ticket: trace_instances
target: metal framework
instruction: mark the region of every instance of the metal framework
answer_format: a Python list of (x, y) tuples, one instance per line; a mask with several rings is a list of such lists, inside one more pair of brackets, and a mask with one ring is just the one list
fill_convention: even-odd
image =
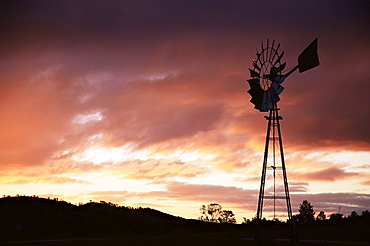
[[(279, 109), (278, 109), (276, 103), (274, 108), (269, 110), (269, 116), (264, 116), (268, 122), (264, 154), (262, 171), (260, 188), (259, 195), (257, 213), (257, 219), (262, 219), (264, 204), (264, 199), (271, 199), (273, 202), (273, 208), (274, 220), (276, 217), (276, 200), (285, 200), (286, 204), (286, 209), (289, 221), (292, 217), (292, 213), (291, 206), (288, 183), (287, 174), (285, 164), (283, 146), (282, 141), (282, 137), (280, 127), (280, 122), (283, 118), (278, 114)], [(266, 174), (268, 170), (272, 171), (273, 181), (270, 187), (273, 190), (265, 191), (266, 183)], [(281, 179), (280, 186), (282, 182), (284, 195), (280, 195), (281, 191), (279, 186), (276, 182), (276, 176), (280, 176)]]

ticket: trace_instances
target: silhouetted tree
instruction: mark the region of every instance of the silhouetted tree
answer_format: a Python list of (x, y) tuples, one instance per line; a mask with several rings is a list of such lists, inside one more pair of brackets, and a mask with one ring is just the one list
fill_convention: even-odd
[(343, 221), (343, 214), (338, 213), (335, 213), (331, 214), (331, 215), (329, 220), (332, 225), (337, 225), (342, 223)]
[(324, 211), (319, 211), (321, 212), (317, 215), (316, 220), (320, 220), (321, 221), (326, 220), (326, 216)]
[(245, 218), (247, 217), (243, 217), (243, 221), (242, 224), (246, 224), (250, 222), (250, 220), (248, 219)]
[(198, 219), (202, 221), (209, 221), (207, 207), (205, 205), (201, 205), (200, 209), (199, 207), (200, 213), (200, 217)]
[(299, 210), (299, 215), (297, 216), (298, 220), (298, 221), (301, 225), (307, 223), (311, 223), (314, 221), (314, 217), (315, 211), (314, 213), (313, 206), (307, 200), (303, 200), (302, 204), (301, 202), (298, 212)]
[(222, 211), (222, 206), (220, 204), (216, 203), (212, 203), (208, 205), (207, 206), (207, 212), (209, 217), (209, 221), (211, 222), (215, 222), (215, 223), (219, 222), (219, 219), (221, 215)]
[(224, 210), (221, 212), (220, 221), (222, 223), (231, 223), (235, 224), (236, 223), (236, 219), (234, 213), (230, 210)]
[(200, 216), (198, 219), (202, 221), (217, 223), (236, 223), (236, 221), (234, 213), (230, 210), (222, 210), (222, 206), (220, 204), (216, 203), (212, 203), (207, 205), (201, 205), (200, 209)]
[(354, 218), (359, 216), (356, 211), (352, 211), (349, 217)]
[(341, 219), (343, 218), (343, 214), (337, 213), (333, 214), (335, 213), (331, 214), (330, 218), (331, 220), (334, 219), (338, 218)]
[(370, 213), (369, 210), (365, 210), (362, 212), (362, 216), (365, 217), (369, 218), (370, 217)]

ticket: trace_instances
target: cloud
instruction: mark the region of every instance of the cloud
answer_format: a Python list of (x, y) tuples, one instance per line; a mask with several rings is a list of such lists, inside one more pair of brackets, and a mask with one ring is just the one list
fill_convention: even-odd
[(206, 168), (200, 166), (187, 164), (178, 160), (163, 160), (150, 159), (146, 160), (138, 160), (128, 161), (124, 163), (111, 167), (109, 171), (117, 175), (127, 179), (145, 179), (154, 180), (167, 178), (174, 177), (194, 177), (200, 174), (207, 172)]
[(305, 182), (296, 182), (292, 181), (294, 182), (289, 182), (289, 190), (291, 193), (306, 192), (308, 191), (309, 183)]
[(370, 181), (365, 181), (360, 183), (363, 185), (366, 186), (370, 185)]
[(58, 117), (68, 117), (66, 111), (69, 104), (74, 102), (68, 102), (66, 98), (62, 98), (60, 93), (53, 83), (48, 82), (47, 78), (42, 77), (35, 80), (29, 85), (18, 86), (14, 92), (7, 96), (8, 100), (2, 102), (0, 114), (3, 119), (1, 123), (2, 137), (0, 144), (2, 148), (0, 159), (1, 163), (14, 164), (21, 162), (25, 162), (31, 165), (42, 162), (44, 159), (49, 158), (52, 153), (59, 148), (58, 142), (62, 136), (62, 132), (67, 129), (68, 126), (65, 121), (59, 121)]
[(251, 190), (234, 187), (230, 187), (214, 185), (204, 185), (184, 183), (171, 181), (166, 183), (166, 191), (154, 191), (142, 194), (146, 197), (163, 197), (175, 199), (182, 199), (188, 201), (194, 201), (202, 203), (207, 203), (216, 202), (222, 204), (226, 203), (229, 204), (235, 203), (238, 204), (244, 204), (251, 200), (255, 200), (255, 191)]
[(89, 185), (92, 182), (84, 180), (84, 178), (73, 178), (76, 176), (83, 174), (92, 173), (101, 171), (104, 166), (86, 162), (82, 163), (75, 162), (71, 161), (59, 161), (61, 162), (56, 162), (49, 165), (45, 165), (41, 168), (37, 166), (32, 166), (25, 168), (18, 169), (18, 168), (9, 169), (1, 170), (0, 173), (3, 178), (0, 183), (4, 185), (19, 184), (61, 184), (72, 183)]
[(71, 183), (88, 185), (92, 183), (89, 182), (84, 180), (71, 178), (70, 177), (60, 176), (54, 176), (52, 177), (48, 177), (38, 178), (40, 177), (34, 178), (26, 178), (22, 177), (22, 179), (14, 179), (11, 181), (6, 181), (2, 184), (11, 185), (24, 185), (33, 183), (46, 184), (62, 184)]
[(107, 119), (103, 123), (106, 127), (106, 131), (115, 133), (111, 139), (112, 142), (121, 141), (115, 144), (131, 141), (139, 143), (140, 148), (168, 140), (185, 137), (190, 137), (201, 131), (207, 131), (211, 130), (220, 118), (224, 110), (222, 105), (218, 103), (208, 102), (202, 102), (188, 103), (187, 100), (194, 100), (194, 97), (187, 97), (189, 91), (176, 88), (177, 81), (172, 79), (169, 81), (157, 81), (132, 84), (126, 88), (122, 88), (122, 91), (119, 96), (119, 107), (112, 107), (108, 106), (104, 114)]
[(358, 175), (360, 174), (353, 172), (348, 172), (343, 169), (336, 167), (329, 167), (327, 168), (319, 169), (315, 171), (297, 172), (290, 172), (292, 177), (294, 177), (294, 179), (311, 181), (312, 182), (334, 182), (339, 180), (343, 180), (352, 178), (360, 176)]

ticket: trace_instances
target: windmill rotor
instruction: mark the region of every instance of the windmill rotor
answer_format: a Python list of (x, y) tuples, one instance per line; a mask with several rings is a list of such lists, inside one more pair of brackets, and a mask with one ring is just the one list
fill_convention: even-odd
[(282, 70), (286, 67), (286, 63), (281, 63), (281, 60), (284, 55), (284, 52), (279, 52), (280, 43), (275, 48), (275, 40), (270, 44), (269, 38), (266, 43), (267, 44), (261, 43), (261, 50), (256, 52), (256, 60), (252, 60), (253, 69), (249, 69), (250, 73), (251, 79), (247, 80), (251, 88), (248, 91), (252, 98), (250, 101), (255, 105), (255, 108), (263, 112), (267, 112), (268, 110), (272, 109), (275, 104), (280, 100), (279, 95), (284, 89), (281, 85), (285, 78), (285, 77), (281, 75)]
[(300, 73), (304, 72), (319, 65), (319, 61), (317, 53), (317, 43), (318, 39), (316, 38), (298, 57), (298, 64), (285, 74), (282, 73), (286, 66), (286, 62), (282, 63), (282, 59), (285, 51), (279, 52), (280, 44), (275, 47), (275, 40), (273, 40), (270, 46), (270, 41), (268, 38), (265, 44), (262, 41), (260, 52), (257, 48), (256, 56), (256, 60), (252, 59), (252, 64), (253, 68), (249, 70), (251, 78), (247, 80), (250, 86), (250, 90), (247, 91), (252, 97), (250, 101), (254, 104), (254, 108), (262, 112), (267, 112), (272, 109), (280, 99), (279, 95), (283, 92), (284, 87), (281, 85), (288, 76), (298, 69)]

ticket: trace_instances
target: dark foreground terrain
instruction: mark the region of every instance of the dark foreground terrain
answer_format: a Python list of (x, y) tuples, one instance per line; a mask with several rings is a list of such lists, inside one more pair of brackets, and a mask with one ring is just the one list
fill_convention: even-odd
[[(92, 202), (78, 206), (55, 199), (49, 199), (33, 197), (5, 197), (0, 199), (0, 245), (107, 245), (217, 245), (256, 245), (253, 240), (258, 230), (260, 234), (260, 245), (291, 245), (289, 240), (292, 231), (290, 225), (281, 222), (263, 221), (258, 228), (255, 222), (244, 224), (217, 224), (180, 218), (149, 208), (131, 208), (118, 206), (114, 204), (103, 202), (98, 203)], [(358, 219), (330, 221), (297, 227), (297, 235), (300, 240), (299, 245), (370, 245), (370, 218), (360, 217)]]

